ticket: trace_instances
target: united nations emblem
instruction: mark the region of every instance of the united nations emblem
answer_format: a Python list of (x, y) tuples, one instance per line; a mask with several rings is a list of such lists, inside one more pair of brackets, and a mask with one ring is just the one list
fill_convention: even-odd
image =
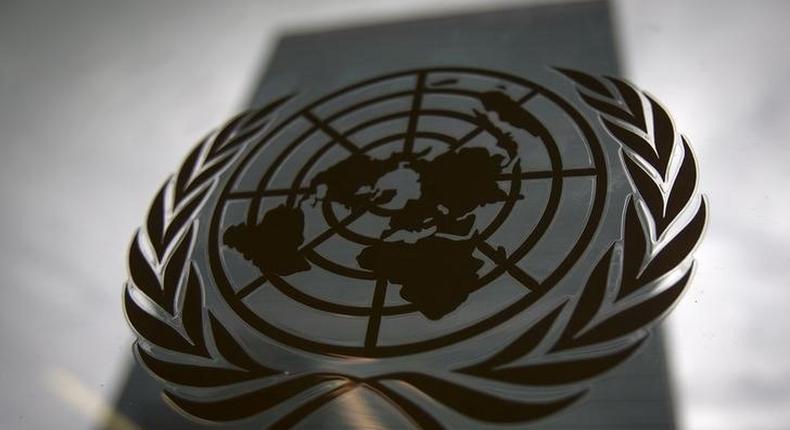
[(199, 143), (157, 193), (145, 223), (132, 240), (124, 304), (128, 321), (139, 337), (133, 349), (140, 363), (163, 382), (166, 402), (186, 416), (203, 421), (226, 422), (258, 417), (271, 427), (293, 427), (352, 391), (384, 401), (397, 417), (417, 428), (442, 428), (449, 413), (471, 423), (527, 423), (565, 409), (594, 387), (594, 379), (632, 356), (649, 335), (649, 328), (671, 309), (689, 283), (694, 264), (690, 257), (704, 230), (707, 202), (696, 193), (696, 165), (690, 146), (654, 97), (623, 80), (557, 68), (553, 88), (507, 73), (467, 68), (430, 68), (375, 77), (311, 101), (288, 95), (233, 119)]

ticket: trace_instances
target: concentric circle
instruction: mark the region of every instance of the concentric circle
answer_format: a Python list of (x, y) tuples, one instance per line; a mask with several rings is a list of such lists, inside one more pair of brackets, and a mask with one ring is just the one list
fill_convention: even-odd
[[(221, 194), (211, 221), (209, 252), (212, 273), (222, 297), (243, 320), (269, 338), (310, 352), (375, 357), (396, 356), (439, 348), (485, 332), (531, 306), (564, 277), (589, 244), (602, 213), (606, 187), (606, 173), (602, 150), (590, 126), (571, 105), (549, 89), (527, 80), (497, 72), (457, 68), (439, 68), (403, 72), (368, 80), (332, 93), (276, 124), (233, 170)], [(316, 195), (315, 178), (323, 170), (351, 157), (397, 157), (407, 167), (416, 160), (434, 160), (446, 153), (460, 153), (470, 148), (483, 148), (492, 154), (499, 151), (510, 155), (498, 180), (507, 198), (473, 211), (474, 232), (464, 239), (474, 244), (476, 258), (486, 261), (465, 301), (446, 318), (426, 318), (415, 305), (397, 296), (398, 285), (348, 259), (353, 250), (407, 239), (389, 239), (379, 228), (398, 211), (377, 205), (355, 208)], [(278, 205), (304, 211), (305, 237), (297, 252), (311, 265), (303, 274), (277, 274), (259, 264), (257, 275), (238, 253), (222, 243), (223, 232), (234, 223), (258, 224), (266, 211)], [(556, 251), (551, 271), (540, 278), (530, 273), (525, 263), (532, 251), (559, 228), (557, 218), (569, 216), (562, 199), (566, 192), (589, 200), (589, 210), (577, 215), (578, 235), (562, 250)], [(499, 110), (488, 101), (509, 100), (539, 120), (525, 125), (518, 115)], [(586, 166), (566, 166), (567, 153), (584, 150), (592, 162)], [(550, 129), (556, 122), (576, 131), (575, 138), (564, 137), (558, 141)], [(504, 229), (514, 242), (508, 245), (493, 242)], [(565, 183), (577, 177), (589, 177), (589, 186)], [(532, 159), (545, 160), (545, 167), (531, 168)], [(366, 293), (370, 297), (366, 304), (353, 301)], [(252, 278), (241, 282), (238, 275), (246, 270)], [(518, 145), (517, 152), (503, 144), (510, 141)], [(538, 117), (543, 111), (553, 114), (548, 120)], [(415, 328), (400, 335), (398, 326)], [(534, 220), (528, 220), (517, 214), (531, 213)], [(540, 187), (530, 188), (529, 181), (539, 182)]]

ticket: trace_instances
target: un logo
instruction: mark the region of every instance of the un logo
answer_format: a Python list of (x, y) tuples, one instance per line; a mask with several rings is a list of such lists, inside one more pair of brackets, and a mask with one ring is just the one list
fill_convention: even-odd
[(125, 304), (128, 319), (139, 336), (135, 351), (140, 361), (165, 384), (167, 401), (187, 416), (217, 423), (265, 414), (271, 426), (291, 427), (348, 391), (359, 390), (388, 402), (404, 419), (420, 429), (442, 427), (440, 404), (472, 420), (494, 423), (528, 422), (559, 411), (576, 401), (590, 388), (590, 379), (618, 365), (636, 351), (649, 333), (645, 330), (668, 311), (686, 287), (694, 269), (690, 255), (705, 229), (706, 203), (696, 192), (696, 165), (691, 149), (665, 110), (653, 97), (621, 79), (596, 77), (568, 69), (554, 70), (563, 85), (551, 87), (501, 72), (463, 68), (431, 68), (396, 73), (363, 81), (310, 102), (287, 96), (235, 118), (202, 141), (157, 194), (145, 225), (133, 239)]

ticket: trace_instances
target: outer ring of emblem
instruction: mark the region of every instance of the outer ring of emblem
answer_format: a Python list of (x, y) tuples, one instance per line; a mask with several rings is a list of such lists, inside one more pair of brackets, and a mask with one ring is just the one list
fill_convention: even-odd
[[(459, 342), (485, 332), (511, 319), (541, 299), (554, 286), (565, 277), (589, 245), (599, 224), (606, 200), (607, 179), (606, 161), (598, 138), (590, 125), (580, 113), (561, 97), (543, 86), (528, 80), (500, 72), (471, 68), (431, 68), (405, 71), (369, 79), (341, 89), (319, 99), (279, 123), (247, 153), (231, 174), (219, 197), (210, 222), (208, 252), (211, 271), (217, 287), (224, 300), (240, 318), (259, 332), (276, 341), (313, 353), (369, 357), (392, 357), (428, 351)], [(281, 128), (309, 110), (339, 95), (378, 82), (399, 77), (429, 73), (450, 73), (475, 74), (506, 80), (534, 90), (557, 106), (571, 119), (583, 136), (590, 151), (596, 173), (593, 202), (586, 224), (576, 243), (557, 267), (540, 285), (539, 291), (534, 291), (515, 301), (496, 314), (460, 329), (431, 339), (396, 345), (384, 345), (371, 349), (365, 347), (329, 344), (303, 338), (277, 327), (254, 312), (240, 300), (224, 273), (216, 240), (220, 235), (220, 221), (225, 202), (241, 170)], [(552, 180), (552, 190), (561, 190), (563, 178), (555, 176)], [(558, 191), (554, 198), (559, 199)], [(251, 205), (258, 206), (254, 200)]]

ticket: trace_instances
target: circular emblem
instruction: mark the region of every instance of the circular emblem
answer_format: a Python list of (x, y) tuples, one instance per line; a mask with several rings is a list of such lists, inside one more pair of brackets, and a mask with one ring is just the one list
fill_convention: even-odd
[[(535, 301), (565, 274), (585, 249), (600, 219), (606, 187), (605, 166), (597, 138), (578, 112), (556, 94), (532, 82), (495, 72), (465, 73), (462, 81), (454, 69), (402, 73), (367, 81), (339, 91), (305, 107), (268, 132), (231, 173), (212, 218), (209, 248), (214, 278), (226, 301), (245, 321), (271, 338), (313, 352), (369, 356), (401, 355), (440, 347), (486, 331)], [(557, 246), (552, 258), (541, 262), (549, 272), (539, 280), (518, 265), (541, 240)], [(469, 300), (499, 306), (460, 310), (452, 323), (436, 324)], [(557, 132), (569, 129), (582, 130), (577, 141), (559, 145), (548, 124)], [(583, 227), (572, 238), (552, 226), (565, 218)], [(310, 328), (290, 314), (310, 311)], [(534, 99), (541, 99), (534, 113), (521, 106)], [(577, 204), (559, 205), (564, 196), (573, 195)], [(590, 177), (592, 181), (564, 181), (568, 177)], [(495, 282), (504, 276), (512, 287)]]
[[(170, 388), (164, 394), (174, 407), (189, 416), (219, 422), (258, 416), (270, 425), (293, 426), (308, 418), (317, 408), (354, 389), (385, 399), (416, 427), (442, 427), (443, 413), (421, 405), (422, 394), (474, 421), (527, 422), (564, 409), (589, 389), (589, 380), (630, 357), (647, 336), (646, 328), (670, 309), (685, 288), (694, 268), (689, 256), (702, 235), (706, 214), (705, 201), (696, 194), (696, 165), (689, 146), (659, 102), (626, 81), (557, 68), (566, 85), (556, 89), (501, 72), (463, 68), (433, 68), (378, 76), (304, 103), (289, 96), (239, 116), (201, 142), (156, 196), (144, 228), (135, 236), (130, 251), (130, 280), (125, 290), (125, 313), (139, 336), (135, 355)], [(202, 391), (200, 387), (225, 387), (231, 395)], [(514, 385), (530, 396), (507, 395)]]

